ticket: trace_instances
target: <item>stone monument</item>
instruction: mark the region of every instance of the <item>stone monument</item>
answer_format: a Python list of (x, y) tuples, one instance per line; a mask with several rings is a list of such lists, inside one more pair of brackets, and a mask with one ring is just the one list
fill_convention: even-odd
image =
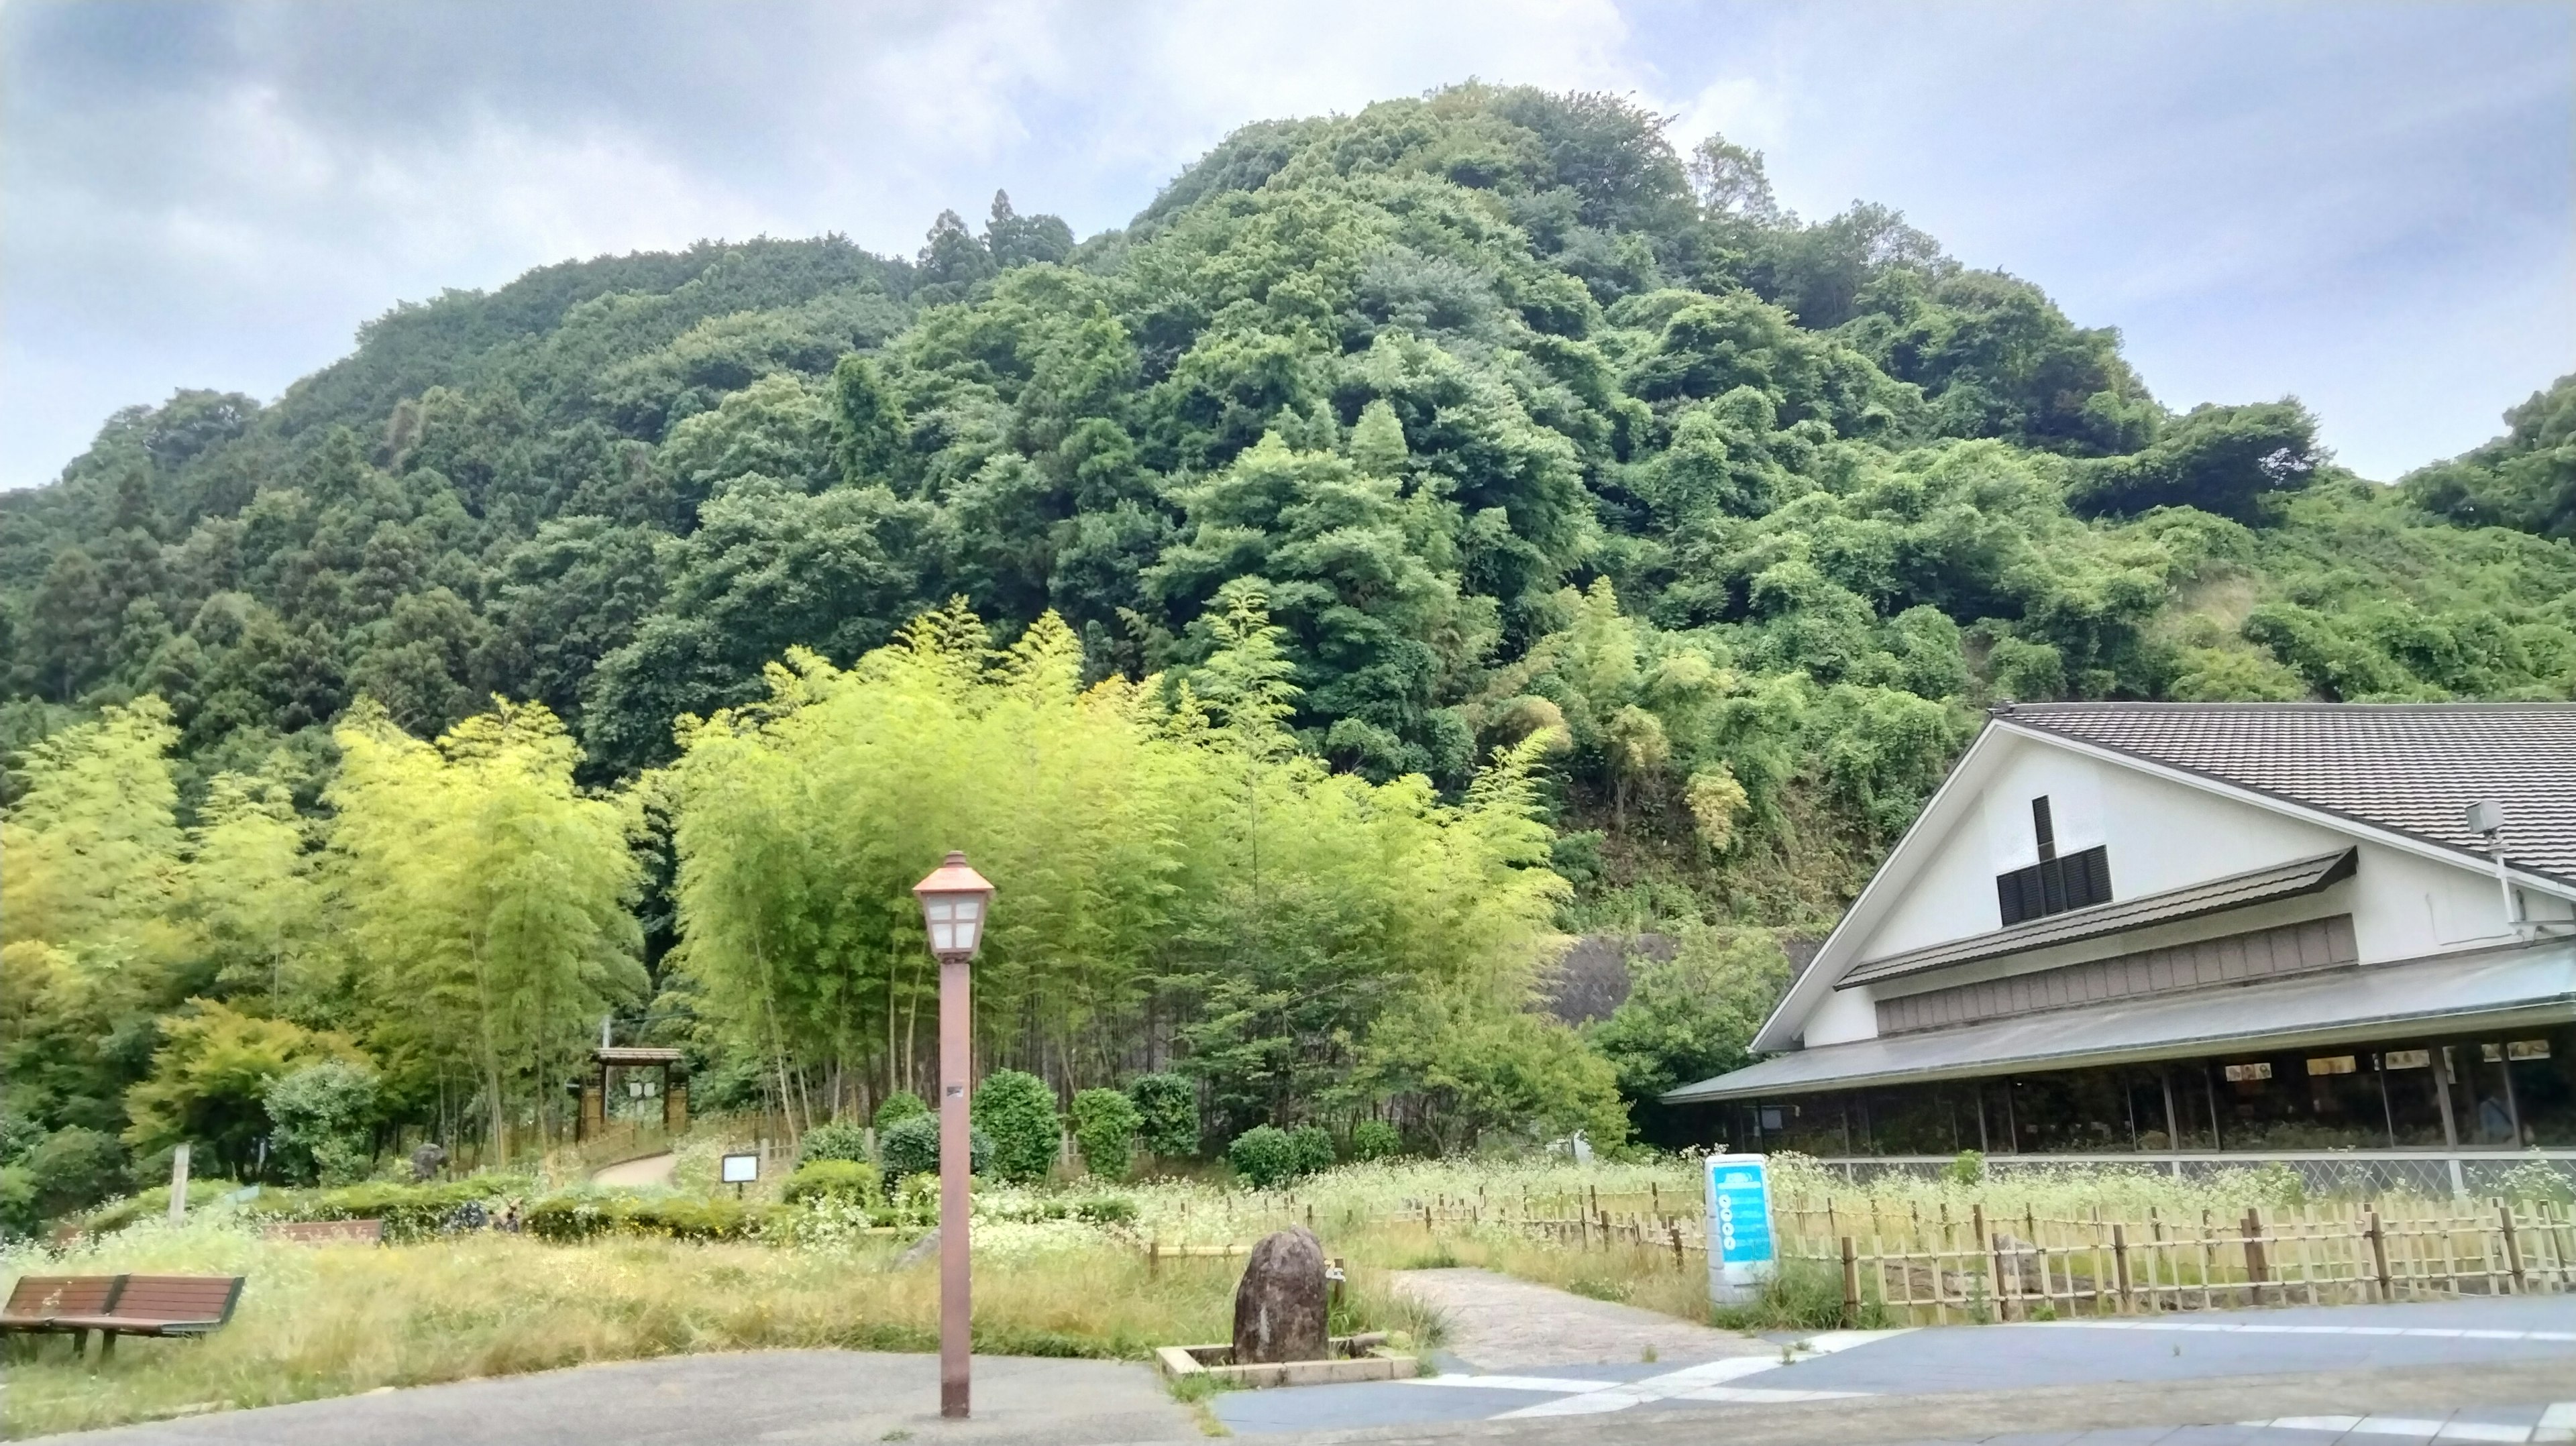
[(1232, 1363), (1236, 1365), (1322, 1360), (1329, 1357), (1326, 1261), (1318, 1238), (1305, 1228), (1292, 1228), (1269, 1235), (1252, 1249), (1235, 1301)]

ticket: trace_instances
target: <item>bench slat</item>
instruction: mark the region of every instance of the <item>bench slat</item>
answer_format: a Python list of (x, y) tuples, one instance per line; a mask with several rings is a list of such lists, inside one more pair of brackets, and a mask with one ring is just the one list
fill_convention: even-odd
[(100, 1276), (22, 1276), (11, 1291), (3, 1313), (14, 1323), (29, 1323), (67, 1314), (98, 1314), (113, 1309), (118, 1298), (118, 1286), (128, 1278), (121, 1275)]
[[(229, 1319), (242, 1285), (242, 1277), (129, 1276), (111, 1308), (85, 1314), (98, 1319), (112, 1318), (122, 1322), (220, 1323)], [(121, 1329), (126, 1327), (87, 1326), (79, 1328)]]

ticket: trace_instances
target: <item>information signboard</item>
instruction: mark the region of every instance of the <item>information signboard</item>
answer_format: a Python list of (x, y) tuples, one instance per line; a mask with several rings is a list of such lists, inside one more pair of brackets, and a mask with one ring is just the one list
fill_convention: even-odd
[(759, 1177), (760, 1156), (753, 1153), (723, 1155), (721, 1159), (721, 1182), (741, 1184), (756, 1181)]
[(1704, 1160), (1707, 1186), (1707, 1238), (1711, 1301), (1724, 1305), (1750, 1301), (1776, 1269), (1776, 1251), (1771, 1220), (1766, 1158), (1760, 1155), (1711, 1155)]

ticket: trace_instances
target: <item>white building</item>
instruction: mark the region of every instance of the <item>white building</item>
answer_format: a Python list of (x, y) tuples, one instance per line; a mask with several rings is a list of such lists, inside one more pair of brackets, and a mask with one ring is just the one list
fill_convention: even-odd
[[(1792, 1148), (1832, 1159), (2067, 1153), (2184, 1157), (2225, 1152), (2401, 1151), (2492, 1165), (2494, 1153), (2576, 1148), (2576, 704), (2304, 705), (2050, 704), (1999, 709), (1835, 929), (1755, 1040), (1761, 1063), (1666, 1094), (1667, 1103), (1715, 1105), (1707, 1134), (1744, 1149)], [(2471, 805), (2501, 813), (2494, 834), (2472, 831)]]

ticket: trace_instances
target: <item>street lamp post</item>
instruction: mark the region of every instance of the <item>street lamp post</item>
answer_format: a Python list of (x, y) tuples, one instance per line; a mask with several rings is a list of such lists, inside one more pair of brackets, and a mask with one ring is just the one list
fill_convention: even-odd
[(929, 946), (940, 965), (939, 1133), (940, 1149), (940, 1361), (942, 1417), (964, 1420), (969, 1414), (971, 1302), (968, 1237), (971, 1130), (969, 1115), (971, 1051), (970, 964), (979, 947), (994, 886), (968, 865), (964, 853), (952, 851), (914, 890), (923, 907)]

